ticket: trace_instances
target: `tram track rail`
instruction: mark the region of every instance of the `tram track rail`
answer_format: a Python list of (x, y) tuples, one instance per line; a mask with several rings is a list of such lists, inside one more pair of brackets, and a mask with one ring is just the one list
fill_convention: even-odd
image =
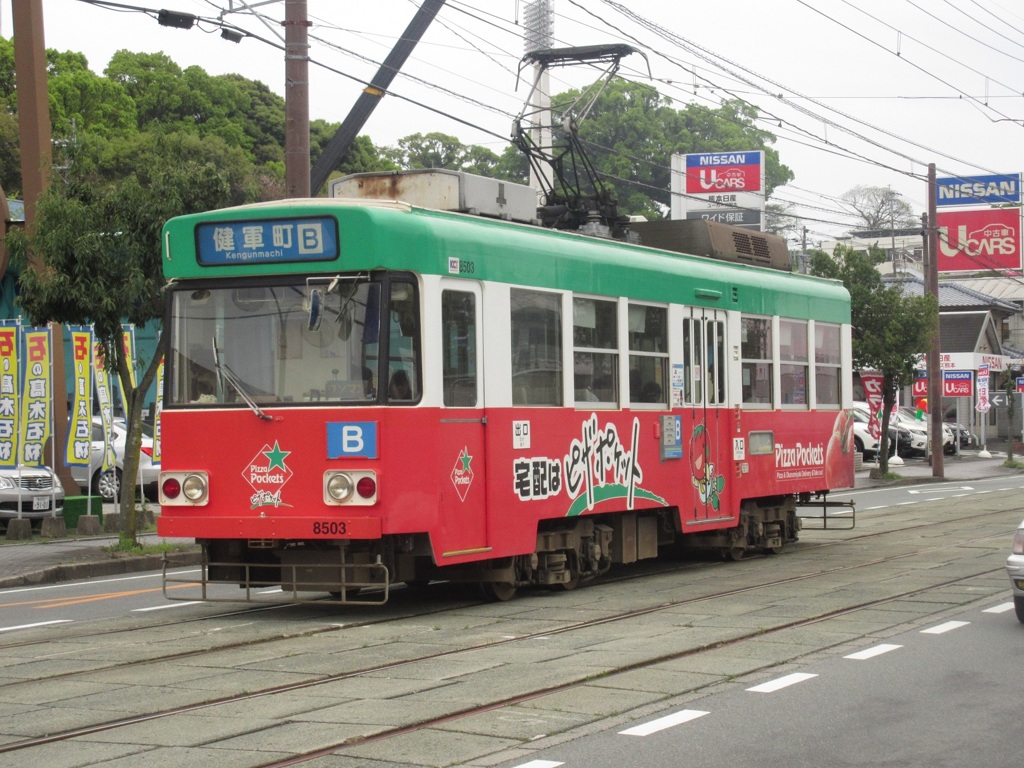
[[(776, 592), (785, 586), (830, 575), (870, 568), (945, 550), (979, 546), (988, 541), (1005, 538), (1001, 532), (944, 541), (933, 546), (886, 557), (878, 557), (775, 579), (764, 580), (734, 588), (662, 602), (512, 637), (451, 648), (443, 651), (353, 669), (286, 684), (217, 697), (130, 717), (114, 718), (84, 726), (13, 741), (0, 746), (0, 754), (20, 751), (182, 714), (317, 688), (353, 678), (393, 671), (458, 655), (490, 650), (570, 633), (587, 631), (601, 626), (765, 590)], [(985, 569), (923, 587), (906, 590), (788, 621), (780, 622), (703, 646), (650, 658), (593, 676), (502, 698), (481, 706), (475, 706), (373, 734), (341, 740), (330, 746), (266, 765), (291, 765), (352, 746), (431, 727), (445, 721), (511, 705), (590, 683), (596, 679), (662, 663), (717, 648), (827, 620), (993, 574), (1002, 569)], [(136, 667), (223, 652), (232, 646), (219, 646), (215, 648), (131, 662)], [(59, 678), (69, 679), (79, 675), (94, 675), (126, 666), (119, 666), (67, 673)], [(860, 539), (922, 527), (917, 525), (899, 529), (867, 533), (846, 539)], [(315, 634), (343, 629), (337, 626), (316, 629)], [(28, 682), (23, 681), (0, 686), (0, 692)], [(260, 645), (289, 638), (278, 637), (256, 641)], [(801, 552), (810, 552), (826, 544), (801, 547)], [(1008, 512), (982, 513), (981, 518)], [(412, 615), (394, 620), (423, 618)], [(381, 622), (365, 622), (365, 627)], [(931, 526), (953, 522), (946, 520)], [(655, 578), (648, 574), (638, 578)], [(294, 637), (309, 633), (293, 633)]]

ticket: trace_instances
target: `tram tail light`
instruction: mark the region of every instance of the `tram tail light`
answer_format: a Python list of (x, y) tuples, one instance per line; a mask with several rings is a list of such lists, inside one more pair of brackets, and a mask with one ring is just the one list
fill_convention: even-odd
[(159, 486), (160, 504), (171, 506), (204, 506), (208, 503), (209, 491), (208, 475), (204, 472), (161, 472)]
[(331, 470), (324, 473), (323, 492), (323, 500), (325, 504), (336, 506), (342, 505), (363, 506), (369, 506), (377, 503), (378, 495), (378, 486), (375, 472), (363, 470), (358, 471), (338, 470)]

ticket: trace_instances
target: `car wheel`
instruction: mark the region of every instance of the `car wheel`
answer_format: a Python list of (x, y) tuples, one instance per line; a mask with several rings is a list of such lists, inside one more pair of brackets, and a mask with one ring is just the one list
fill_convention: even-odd
[(1021, 623), (1024, 623), (1024, 596), (1014, 595), (1014, 604), (1016, 616)]
[(105, 472), (99, 471), (94, 474), (92, 486), (92, 494), (101, 496), (105, 502), (110, 502), (115, 501), (119, 496), (122, 472), (116, 468)]
[(854, 443), (855, 451), (859, 453), (865, 453), (864, 448), (863, 442), (860, 438), (855, 436)]

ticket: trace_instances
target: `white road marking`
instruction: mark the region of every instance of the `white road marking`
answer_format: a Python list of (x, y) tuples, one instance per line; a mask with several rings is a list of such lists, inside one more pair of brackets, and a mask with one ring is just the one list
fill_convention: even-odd
[(620, 732), (619, 735), (640, 736), (646, 736), (693, 720), (708, 714), (706, 711), (692, 710), (683, 710), (681, 711)]
[(922, 634), (941, 634), (969, 625), (970, 622), (960, 621), (950, 621), (921, 631)]
[(762, 693), (771, 693), (795, 684), (817, 677), (817, 674), (799, 673), (794, 673), (784, 677), (746, 689), (748, 691)]
[(903, 647), (902, 645), (888, 644), (881, 644), (856, 653), (845, 656), (844, 659), (861, 660), (866, 660), (877, 656)]
[(162, 610), (172, 608), (182, 607), (201, 604), (203, 601), (187, 601), (185, 602), (179, 602), (137, 609), (133, 609), (132, 612), (146, 612)]
[(539, 760), (534, 760), (516, 767), (517, 768), (556, 768), (565, 764), (562, 762)]
[(981, 612), (986, 613), (999, 614), (1007, 612), (1014, 609), (1014, 602), (1007, 602), (984, 610)]
[(72, 620), (52, 620), (54, 621), (49, 621), (30, 624), (7, 627), (0, 627), (0, 632), (5, 632), (51, 625), (67, 623), (72, 623)]
[(911, 489), (906, 492), (912, 494), (941, 493), (952, 491), (974, 491), (975, 489), (970, 486), (957, 486), (953, 487), (936, 487), (917, 489)]

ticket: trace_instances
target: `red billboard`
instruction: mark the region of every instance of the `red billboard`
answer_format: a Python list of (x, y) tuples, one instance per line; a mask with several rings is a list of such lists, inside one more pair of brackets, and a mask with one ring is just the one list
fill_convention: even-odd
[(974, 271), (992, 269), (1021, 270), (1021, 218), (1020, 209), (1006, 209), (959, 210), (937, 213), (938, 243), (938, 263), (940, 272), (961, 271)]
[(704, 153), (686, 155), (686, 174), (685, 193), (690, 194), (708, 194), (734, 192), (757, 192), (763, 189), (763, 177), (764, 153), (760, 151)]

